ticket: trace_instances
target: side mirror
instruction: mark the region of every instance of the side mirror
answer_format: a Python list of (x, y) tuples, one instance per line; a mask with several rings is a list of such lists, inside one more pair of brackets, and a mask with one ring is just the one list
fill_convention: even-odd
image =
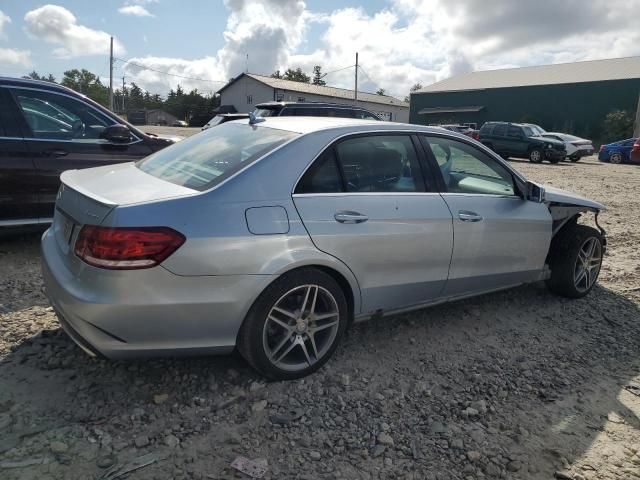
[(545, 189), (542, 187), (532, 182), (527, 182), (527, 200), (532, 201), (538, 203), (543, 203), (545, 199)]
[(122, 144), (131, 142), (133, 137), (129, 128), (124, 125), (120, 124), (115, 124), (106, 127), (100, 134), (100, 138), (107, 140), (113, 143)]

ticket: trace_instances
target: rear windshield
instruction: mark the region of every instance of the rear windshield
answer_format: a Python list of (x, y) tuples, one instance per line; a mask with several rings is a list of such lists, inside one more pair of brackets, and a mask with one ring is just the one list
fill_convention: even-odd
[(209, 129), (164, 149), (138, 162), (136, 167), (149, 174), (175, 184), (202, 191), (211, 187), (282, 144), (298, 135), (297, 133), (269, 128), (228, 122), (214, 128)]

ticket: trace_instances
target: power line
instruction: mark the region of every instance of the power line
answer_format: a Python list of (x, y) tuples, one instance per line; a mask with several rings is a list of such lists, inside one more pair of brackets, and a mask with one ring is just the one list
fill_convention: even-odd
[(130, 61), (114, 57), (113, 59), (121, 62), (125, 64), (129, 64), (144, 70), (148, 70), (157, 73), (161, 74), (189, 80), (196, 81), (212, 83), (228, 83), (228, 80), (215, 80), (207, 79), (192, 77), (181, 75), (159, 70), (149, 67)]
[[(373, 85), (379, 89), (384, 90), (382, 91), (386, 90), (383, 88), (369, 76), (362, 66), (359, 66), (359, 68), (362, 72)], [(400, 99), (400, 96), (396, 95), (397, 94), (392, 93), (389, 95), (385, 93), (385, 96), (391, 96), (395, 98)]]

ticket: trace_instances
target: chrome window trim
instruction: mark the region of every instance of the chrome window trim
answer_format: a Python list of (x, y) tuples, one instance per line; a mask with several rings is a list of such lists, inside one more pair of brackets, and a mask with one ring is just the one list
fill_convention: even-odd
[[(377, 129), (371, 130), (345, 133), (333, 139), (326, 145), (320, 151), (309, 163), (295, 182), (291, 195), (314, 195), (313, 193), (305, 194), (298, 194), (294, 193), (298, 184), (307, 171), (311, 166), (324, 152), (328, 148), (336, 142), (346, 137), (351, 136), (385, 133), (390, 134), (427, 135), (432, 135), (449, 139), (462, 141), (472, 147), (483, 147), (479, 150), (489, 154), (491, 158), (498, 160), (501, 165), (524, 182), (528, 181), (519, 173), (515, 170), (501, 158), (497, 158), (495, 153), (482, 144), (470, 142), (456, 135), (451, 135), (444, 132), (434, 132), (415, 129), (392, 129), (384, 130)], [(449, 192), (421, 192), (423, 193), (447, 193)], [(362, 193), (360, 192), (350, 192), (353, 193)], [(346, 192), (337, 192), (341, 194)], [(400, 194), (405, 192), (396, 192)], [(397, 193), (395, 192), (386, 192), (389, 193)], [(495, 194), (487, 194), (492, 196)]]
[[(42, 92), (66, 97), (76, 101), (80, 101), (77, 97), (64, 93), (46, 89), (32, 87), (28, 87), (16, 85), (0, 85), (0, 88), (11, 89), (18, 89)], [(71, 140), (47, 139), (27, 137), (22, 137), (21, 140), (29, 140), (53, 142), (72, 143), (78, 143)], [(137, 140), (127, 143), (118, 143), (108, 142), (107, 145), (131, 145), (144, 141), (136, 135), (132, 130), (131, 132), (132, 136)], [(111, 121), (115, 120), (115, 119), (105, 115), (104, 113), (89, 103), (85, 104), (101, 116), (101, 117), (106, 118)], [(84, 142), (91, 144), (96, 144), (99, 142)], [(9, 138), (13, 139), (14, 137), (0, 137), (4, 139)]]
[(4, 220), (0, 220), (0, 227), (4, 227), (21, 226), (27, 225), (48, 224), (53, 222), (53, 218), (25, 218), (27, 219)]
[(315, 193), (296, 193), (292, 194), (292, 198), (317, 197), (335, 197), (358, 196), (438, 196), (441, 194), (437, 192), (421, 192), (417, 191), (415, 192), (335, 192), (325, 193), (321, 192)]

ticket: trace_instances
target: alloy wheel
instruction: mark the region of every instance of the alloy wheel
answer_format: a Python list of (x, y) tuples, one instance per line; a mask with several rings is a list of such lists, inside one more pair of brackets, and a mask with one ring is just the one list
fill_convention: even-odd
[(540, 151), (538, 150), (533, 150), (530, 155), (530, 160), (535, 163), (538, 163), (542, 161), (542, 155)]
[(263, 329), (263, 347), (269, 361), (278, 368), (287, 371), (298, 371), (303, 370), (313, 365), (323, 358), (330, 349), (336, 337), (339, 327), (340, 314), (337, 301), (328, 290), (318, 285), (312, 284), (295, 287), (288, 291), (274, 304), (269, 313)]
[(622, 162), (622, 155), (619, 153), (615, 153), (611, 155), (610, 159), (610, 163), (617, 164), (623, 163)]
[(584, 242), (579, 251), (574, 270), (574, 285), (579, 292), (584, 292), (590, 289), (596, 281), (601, 267), (602, 251), (600, 241), (594, 237), (590, 237)]

